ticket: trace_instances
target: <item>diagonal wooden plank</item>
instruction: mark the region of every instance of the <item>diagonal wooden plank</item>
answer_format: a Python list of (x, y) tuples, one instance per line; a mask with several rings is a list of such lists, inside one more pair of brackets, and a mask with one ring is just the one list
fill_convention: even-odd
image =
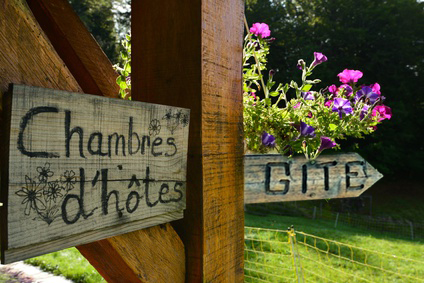
[(161, 1), (141, 0), (132, 3), (132, 41), (133, 97), (148, 102), (191, 108), (187, 186), (187, 206), (184, 219), (174, 226), (183, 240), (186, 247), (187, 257), (187, 282), (243, 282), (243, 237), (244, 233), (243, 186), (243, 156), (241, 70), (243, 27), (243, 0), (204, 0), (200, 1), (178, 0)]

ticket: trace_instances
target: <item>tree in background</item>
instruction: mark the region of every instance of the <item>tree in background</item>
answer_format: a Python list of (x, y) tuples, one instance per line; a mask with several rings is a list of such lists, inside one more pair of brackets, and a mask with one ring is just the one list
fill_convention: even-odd
[[(112, 1), (114, 0), (68, 0), (75, 11), (99, 44), (111, 62), (117, 62), (120, 60), (119, 51), (119, 43), (116, 24), (115, 23), (115, 14), (117, 19), (120, 19), (119, 21), (124, 23), (125, 21), (121, 19), (122, 15), (120, 14), (120, 10), (112, 8), (115, 1), (118, 5), (126, 0)], [(129, 18), (127, 23), (129, 23)]]
[(361, 70), (366, 78), (362, 83), (367, 84), (378, 82), (381, 86), (382, 95), (389, 98), (387, 105), (393, 109), (393, 117), (391, 122), (380, 126), (372, 138), (364, 140), (348, 140), (342, 147), (354, 149), (359, 143), (359, 153), (383, 173), (393, 176), (418, 177), (424, 170), (424, 114), (424, 90), (423, 86), (424, 56), (424, 4), (415, 0), (394, 0), (386, 1), (364, 0), (246, 0), (246, 16), (249, 23), (262, 22), (268, 23), (272, 31), (271, 36), (278, 38), (272, 45), (268, 65), (279, 70), (275, 76), (276, 82), (288, 82), (298, 77), (297, 60), (301, 58), (310, 60), (314, 51), (322, 52), (330, 59), (318, 70), (316, 75), (322, 78), (322, 87), (337, 83), (337, 74), (346, 68)]

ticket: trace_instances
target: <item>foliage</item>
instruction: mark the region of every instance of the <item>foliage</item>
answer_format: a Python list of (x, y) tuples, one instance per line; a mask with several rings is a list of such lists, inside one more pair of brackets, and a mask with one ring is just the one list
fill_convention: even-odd
[(87, 28), (94, 37), (108, 57), (110, 61), (117, 62), (119, 58), (117, 34), (115, 28), (115, 24), (113, 11), (112, 0), (68, 0), (74, 10), (78, 15)]
[[(312, 91), (313, 86), (319, 83), (320, 79), (309, 79), (316, 67), (327, 60), (326, 56), (321, 53), (315, 52), (313, 62), (308, 66), (303, 59), (298, 61), (298, 67), (301, 71), (301, 82), (297, 83), (293, 80), (288, 84), (280, 84), (276, 87), (273, 78), (276, 71), (270, 70), (266, 84), (263, 73), (266, 69), (267, 57), (269, 53), (269, 44), (273, 39), (266, 39), (271, 34), (266, 23), (255, 23), (246, 36), (243, 52), (244, 125), (246, 146), (249, 150), (257, 152), (265, 152), (275, 148), (279, 153), (289, 155), (296, 153), (303, 153), (307, 159), (314, 160), (324, 149), (336, 147), (335, 139), (344, 139), (348, 136), (360, 138), (367, 134), (372, 133), (378, 123), (385, 119), (391, 119), (391, 110), (386, 106), (382, 105), (384, 98), (380, 92), (380, 86), (376, 83), (370, 86), (357, 86), (357, 81), (363, 76), (362, 72), (355, 70), (345, 70), (338, 75), (342, 84), (339, 88), (334, 85), (318, 91)], [(263, 99), (256, 95), (259, 91), (263, 91)]]
[(131, 34), (127, 34), (125, 39), (122, 42), (123, 49), (121, 52), (121, 56), (123, 63), (123, 67), (120, 67), (119, 64), (114, 65), (115, 70), (117, 70), (119, 74), (116, 81), (120, 88), (120, 98), (131, 100)]
[(390, 124), (379, 126), (373, 137), (363, 140), (350, 139), (340, 145), (352, 151), (356, 144), (360, 145), (359, 153), (382, 172), (393, 176), (418, 177), (424, 169), (424, 147), (419, 129), (424, 127), (423, 104), (424, 32), (424, 18), (423, 11), (424, 3), (413, 0), (376, 1), (370, 0), (287, 0), (281, 1), (271, 0), (251, 0), (247, 2), (246, 17), (251, 22), (263, 21), (269, 24), (273, 32), (272, 36), (277, 38), (273, 44), (269, 58), (269, 65), (280, 70), (273, 76), (276, 81), (290, 81), (294, 79), (298, 71), (295, 63), (298, 58), (306, 58), (317, 49), (332, 59), (321, 66), (317, 72), (322, 82), (318, 87), (331, 85), (334, 79), (334, 71), (343, 66), (350, 69), (361, 68), (370, 82), (379, 81), (385, 96), (390, 97), (388, 104), (393, 110), (394, 116)]
[(67, 278), (74, 282), (81, 283), (95, 283), (106, 282), (96, 270), (75, 248), (72, 248), (44, 255), (26, 260), (25, 263), (40, 267), (44, 271), (50, 272), (56, 275), (62, 275)]

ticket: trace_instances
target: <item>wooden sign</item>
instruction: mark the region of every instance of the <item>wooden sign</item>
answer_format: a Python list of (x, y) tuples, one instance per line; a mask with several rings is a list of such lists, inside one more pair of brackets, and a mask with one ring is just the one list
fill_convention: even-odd
[(7, 225), (2, 226), (2, 261), (6, 263), (136, 230), (182, 218), (186, 196), (186, 172), (189, 114), (187, 109), (45, 89), (14, 84), (12, 94), (8, 174)]
[(258, 155), (245, 155), (245, 174), (245, 203), (257, 203), (291, 201), (324, 199), (357, 197), (379, 180), (383, 176), (360, 156), (356, 153), (344, 153), (336, 155), (323, 155), (313, 162), (309, 162), (303, 157), (287, 158), (278, 154)]

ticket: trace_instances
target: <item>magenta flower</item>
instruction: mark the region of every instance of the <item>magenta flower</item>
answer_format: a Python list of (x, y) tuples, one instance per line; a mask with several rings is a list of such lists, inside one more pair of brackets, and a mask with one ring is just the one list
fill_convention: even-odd
[(326, 61), (327, 61), (327, 57), (323, 54), (318, 52), (314, 52), (314, 60), (312, 64), (312, 67), (314, 67)]
[(250, 29), (250, 33), (254, 34), (259, 37), (264, 38), (269, 37), (271, 33), (267, 24), (263, 23), (254, 23)]
[(338, 74), (339, 79), (342, 83), (346, 84), (350, 84), (355, 83), (363, 76), (363, 73), (361, 71), (355, 70), (351, 70), (345, 69), (344, 71)]
[(390, 107), (383, 105), (378, 105), (373, 109), (372, 114), (372, 116), (378, 116), (378, 120), (379, 122), (386, 119), (391, 119), (392, 115), (392, 112)]
[(377, 83), (373, 83), (375, 84), (371, 84), (370, 87), (371, 87), (373, 92), (378, 93), (376, 94), (381, 95), (380, 89), (380, 85)]
[(336, 85), (332, 84), (334, 85), (329, 86), (328, 91), (334, 95), (336, 95), (338, 88), (337, 89)]
[(300, 102), (295, 105), (292, 107), (296, 109), (300, 107), (301, 103)]
[(360, 100), (360, 99), (364, 99), (365, 102), (372, 105), (376, 102), (379, 97), (379, 96), (377, 93), (373, 92), (372, 88), (368, 86), (364, 86), (358, 91), (357, 92), (354, 99), (355, 101), (356, 102)]
[(300, 136), (309, 137), (314, 137), (316, 136), (314, 131), (315, 129), (311, 126), (310, 126), (303, 122), (300, 122)]
[(320, 147), (318, 151), (321, 152), (325, 149), (329, 149), (335, 147), (337, 144), (328, 137), (322, 136), (321, 137), (321, 143)]
[(325, 102), (324, 106), (329, 107), (331, 107), (332, 103), (333, 105), (333, 100), (329, 100)]
[(340, 119), (342, 119), (342, 114), (344, 113), (347, 115), (351, 114), (353, 111), (353, 110), (349, 101), (349, 100), (341, 98), (336, 98), (334, 101), (332, 111), (334, 112), (338, 112), (339, 114)]
[(273, 147), (275, 146), (275, 137), (272, 135), (266, 132), (263, 132), (262, 137), (262, 143), (264, 146)]

